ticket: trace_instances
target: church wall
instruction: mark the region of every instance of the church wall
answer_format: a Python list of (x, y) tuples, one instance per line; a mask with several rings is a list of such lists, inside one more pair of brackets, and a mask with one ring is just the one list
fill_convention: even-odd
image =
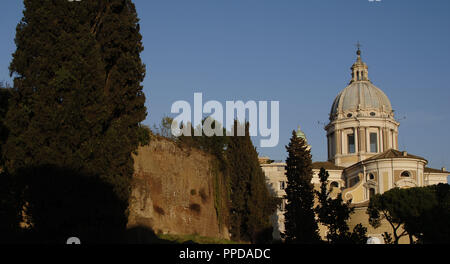
[(367, 151), (366, 128), (363, 127), (358, 129), (358, 133), (359, 143), (358, 141), (359, 147), (359, 152), (363, 152), (363, 153)]
[(361, 187), (356, 189), (354, 192), (352, 192), (353, 199), (352, 200), (356, 203), (357, 203), (361, 202), (365, 200), (364, 195), (364, 191), (365, 191), (363, 187), (362, 189), (362, 185), (361, 183)]
[[(351, 191), (354, 203), (358, 203), (368, 201), (370, 198), (370, 190), (371, 188), (375, 189), (375, 193), (381, 194), (395, 187), (399, 187), (402, 188), (407, 187), (424, 186), (423, 171), (425, 161), (398, 158), (400, 159), (396, 159), (376, 160), (367, 162), (359, 163), (357, 165), (347, 168), (344, 172), (343, 178), (345, 179), (347, 188), (354, 188), (356, 182), (355, 180), (358, 176), (363, 182), (362, 187), (357, 191), (353, 190)], [(405, 171), (409, 171), (412, 177), (400, 177), (401, 173)], [(374, 178), (370, 179), (370, 174), (372, 174)]]
[[(285, 173), (285, 163), (274, 163), (270, 164), (261, 164), (261, 167), (266, 177), (266, 183), (271, 194), (279, 198), (283, 198), (286, 194), (284, 189), (282, 187), (282, 182), (286, 183), (285, 188), (287, 185), (287, 179)], [(272, 226), (274, 227), (272, 235), (274, 240), (281, 240), (281, 233), (283, 233), (285, 229), (284, 224), (285, 219), (284, 216), (284, 206), (286, 202), (285, 200), (282, 200), (283, 206), (279, 207), (275, 213), (271, 217)]]
[(383, 193), (387, 191), (388, 189), (389, 191), (389, 185), (390, 187), (389, 180), (389, 172), (385, 171), (384, 173), (383, 171), (383, 178), (382, 176), (383, 182), (383, 189), (379, 192), (382, 193)]
[[(338, 182), (340, 188), (345, 187), (345, 182), (343, 178), (342, 177), (342, 170), (327, 170), (327, 171), (329, 174), (329, 180), (328, 178), (329, 183), (334, 182)], [(320, 185), (320, 179), (318, 175), (320, 171), (320, 169), (313, 169), (313, 176), (312, 183), (316, 185)]]
[(424, 173), (425, 186), (426, 185), (436, 185), (441, 183), (444, 184), (448, 184), (448, 180), (447, 179), (449, 175), (448, 173)]
[(348, 166), (356, 163), (359, 162), (359, 159), (357, 155), (346, 155), (342, 156), (338, 156), (337, 158), (339, 162), (338, 164), (341, 164), (338, 166)]

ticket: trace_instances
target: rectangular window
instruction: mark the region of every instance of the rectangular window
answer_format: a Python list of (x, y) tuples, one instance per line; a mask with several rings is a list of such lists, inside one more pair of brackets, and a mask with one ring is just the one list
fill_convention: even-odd
[(350, 134), (347, 136), (348, 144), (348, 153), (355, 153), (355, 138), (354, 134)]
[(378, 151), (378, 146), (377, 133), (370, 133), (370, 151), (373, 153), (377, 153)]
[(280, 190), (285, 190), (286, 188), (286, 183), (284, 181), (280, 181)]

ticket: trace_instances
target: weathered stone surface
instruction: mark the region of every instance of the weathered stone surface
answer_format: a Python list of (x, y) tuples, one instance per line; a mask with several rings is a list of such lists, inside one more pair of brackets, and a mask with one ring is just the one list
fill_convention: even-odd
[(222, 238), (228, 238), (228, 232), (220, 229), (214, 202), (214, 177), (212, 173), (211, 162), (213, 157), (195, 149), (186, 150), (182, 149), (172, 142), (164, 139), (155, 139), (147, 146), (139, 148), (138, 154), (134, 156), (135, 164), (135, 172), (132, 189), (132, 196), (130, 202), (129, 228), (140, 227), (152, 229), (155, 233), (174, 234), (195, 234), (203, 236)]

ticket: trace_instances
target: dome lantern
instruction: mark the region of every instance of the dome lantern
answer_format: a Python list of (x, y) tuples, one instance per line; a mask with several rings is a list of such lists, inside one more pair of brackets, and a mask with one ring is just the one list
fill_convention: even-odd
[(357, 48), (358, 46), (357, 55), (357, 60), (353, 65), (351, 68), (352, 72), (352, 79), (350, 83), (352, 83), (358, 81), (370, 81), (368, 77), (368, 66), (362, 61), (361, 56), (361, 52), (360, 48), (361, 46), (358, 41)]

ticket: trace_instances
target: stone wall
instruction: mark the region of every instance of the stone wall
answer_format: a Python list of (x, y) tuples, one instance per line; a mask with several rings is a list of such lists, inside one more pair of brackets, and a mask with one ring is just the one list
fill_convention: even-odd
[[(134, 156), (135, 164), (135, 172), (130, 203), (129, 228), (137, 227), (151, 229), (156, 233), (186, 235), (191, 234), (210, 237), (223, 238), (230, 238), (224, 224), (219, 225), (219, 223), (215, 207), (214, 180), (215, 175), (211, 166), (213, 157), (195, 149), (186, 150), (181, 148), (171, 141), (164, 139), (152, 139), (151, 143), (147, 146), (139, 148), (138, 154)], [(221, 223), (226, 220), (221, 219)]]

